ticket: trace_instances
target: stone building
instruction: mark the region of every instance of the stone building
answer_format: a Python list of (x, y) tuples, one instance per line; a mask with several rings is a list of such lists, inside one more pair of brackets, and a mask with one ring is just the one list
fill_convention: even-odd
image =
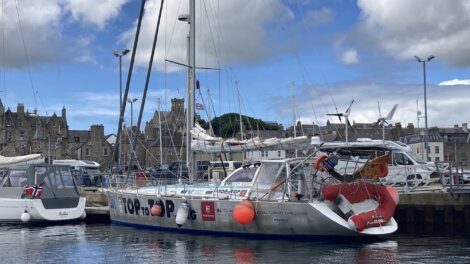
[(112, 146), (106, 140), (104, 133), (104, 127), (101, 125), (93, 125), (89, 131), (85, 130), (69, 130), (67, 122), (67, 114), (64, 106), (59, 117), (55, 112), (50, 116), (40, 116), (35, 109), (33, 112), (26, 111), (23, 104), (18, 104), (16, 112), (11, 111), (8, 107), (6, 111), (0, 99), (0, 155), (7, 156), (14, 156), (38, 153), (44, 155), (46, 163), (50, 163), (56, 159), (89, 159), (99, 162), (103, 168), (109, 165), (109, 159), (112, 155)]
[(70, 130), (68, 135), (70, 135), (67, 146), (67, 153), (65, 157), (66, 158), (84, 160), (92, 160), (98, 162), (103, 170), (109, 168), (111, 164), (113, 152), (113, 146), (107, 139), (104, 133), (104, 125), (92, 125), (89, 130)]
[(151, 119), (146, 123), (145, 130), (145, 141), (147, 146), (146, 161), (146, 167), (153, 167), (159, 165), (160, 161), (160, 134), (161, 132), (163, 154), (162, 161), (166, 163), (177, 160), (183, 160), (186, 158), (185, 137), (186, 121), (185, 116), (184, 99), (173, 98), (171, 101), (171, 111), (161, 111), (160, 115), (161, 127), (161, 131), (159, 122), (158, 111), (156, 111)]
[(65, 108), (62, 109), (61, 116), (57, 116), (55, 112), (50, 116), (42, 116), (38, 115), (36, 109), (31, 113), (25, 110), (23, 103), (18, 104), (16, 113), (12, 111), (8, 108), (5, 112), (4, 106), (0, 100), (0, 149), (1, 155), (8, 156), (26, 155), (32, 153), (38, 153), (43, 154), (48, 162), (66, 155), (66, 151), (68, 132), (68, 128)]

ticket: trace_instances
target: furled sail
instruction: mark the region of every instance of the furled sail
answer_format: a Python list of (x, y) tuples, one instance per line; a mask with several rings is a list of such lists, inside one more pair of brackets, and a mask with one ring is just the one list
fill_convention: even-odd
[(233, 138), (224, 140), (223, 138), (210, 136), (200, 125), (196, 124), (191, 130), (192, 140), (191, 149), (194, 151), (209, 153), (232, 153), (248, 151), (261, 150), (298, 150), (310, 148), (310, 140), (307, 136), (283, 138), (272, 138), (262, 139), (258, 137), (244, 140), (240, 140)]
[(14, 165), (31, 164), (41, 163), (44, 162), (44, 158), (39, 154), (32, 154), (28, 155), (20, 156), (9, 157), (1, 156), (0, 154), (0, 168), (2, 168), (9, 167)]

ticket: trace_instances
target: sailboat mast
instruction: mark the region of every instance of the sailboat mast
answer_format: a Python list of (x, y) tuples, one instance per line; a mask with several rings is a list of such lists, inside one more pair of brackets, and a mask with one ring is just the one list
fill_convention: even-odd
[(160, 159), (160, 165), (163, 164), (163, 157), (162, 140), (162, 133), (161, 116), (161, 109), (160, 98), (157, 99), (158, 105), (158, 114), (159, 132), (159, 141)]
[(242, 140), (244, 139), (243, 128), (242, 120), (241, 107), (240, 92), (238, 84), (240, 82), (236, 81), (237, 90), (237, 94), (239, 115), (239, 119), (240, 135), (240, 140)]
[(191, 150), (191, 135), (190, 131), (194, 125), (194, 116), (195, 80), (195, 15), (195, 0), (190, 0), (190, 7), (189, 22), (190, 26), (189, 33), (188, 66), (189, 64), (188, 75), (187, 110), (186, 135), (186, 153), (188, 173), (189, 181), (191, 182), (195, 180), (194, 176), (196, 171), (195, 170), (195, 163), (194, 154)]
[[(293, 115), (293, 122), (294, 138), (297, 136), (296, 122), (297, 122), (295, 107), (294, 97), (293, 90), (294, 86), (294, 82), (291, 82), (289, 86), (290, 88), (291, 96), (291, 100)], [(295, 152), (295, 156), (297, 159), (298, 154), (296, 149)]]

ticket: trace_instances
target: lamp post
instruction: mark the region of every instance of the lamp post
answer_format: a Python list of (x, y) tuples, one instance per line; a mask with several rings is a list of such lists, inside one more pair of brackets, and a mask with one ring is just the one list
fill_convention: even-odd
[(129, 102), (131, 105), (131, 124), (130, 128), (132, 129), (133, 125), (133, 103), (137, 101), (139, 99), (135, 98), (132, 98), (134, 99), (128, 99), (127, 102)]
[(418, 56), (414, 56), (420, 64), (421, 62), (423, 66), (423, 74), (424, 94), (424, 104), (425, 110), (424, 108), (425, 114), (424, 112), (425, 126), (425, 132), (424, 136), (425, 150), (424, 150), (426, 162), (429, 160), (429, 156), (428, 149), (429, 148), (428, 143), (428, 125), (427, 104), (427, 93), (426, 84), (427, 86), (426, 79), (426, 62), (428, 62), (432, 60), (435, 56), (431, 55), (429, 56), (428, 56), (426, 60), (421, 60)]
[[(120, 93), (119, 102), (119, 109), (121, 113), (122, 107), (122, 60), (122, 56), (124, 56), (129, 53), (130, 49), (125, 49), (121, 52), (117, 51), (118, 50), (113, 50), (113, 52), (114, 56), (119, 58), (119, 89)], [(118, 163), (119, 173), (123, 172), (122, 171), (122, 133), (121, 133), (118, 140), (119, 140), (119, 154)]]

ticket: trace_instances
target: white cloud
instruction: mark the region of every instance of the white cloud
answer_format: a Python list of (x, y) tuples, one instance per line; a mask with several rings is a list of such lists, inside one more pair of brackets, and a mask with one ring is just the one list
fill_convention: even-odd
[(458, 79), (452, 79), (454, 80), (450, 80), (439, 83), (439, 86), (446, 86), (463, 85), (470, 85), (470, 79), (466, 79), (462, 80)]
[(351, 49), (344, 52), (343, 53), (341, 58), (341, 62), (345, 64), (357, 64), (359, 61), (358, 57), (357, 50), (355, 50)]
[(435, 55), (437, 59), (455, 66), (463, 67), (470, 66), (470, 22), (470, 2), (463, 0), (436, 0), (432, 1), (424, 0), (396, 0), (392, 1), (384, 0), (358, 0), (358, 6), (361, 10), (360, 39), (368, 44), (372, 42), (376, 44), (378, 48), (386, 52), (392, 57), (400, 59), (412, 59), (414, 55), (426, 57), (430, 55)]
[[(405, 85), (358, 83), (338, 83), (325, 86), (306, 86), (299, 88), (296, 94), (296, 105), (302, 121), (308, 123), (314, 122), (324, 125), (328, 119), (333, 122), (339, 122), (337, 118), (326, 116), (326, 113), (335, 113), (335, 107), (340, 112), (346, 111), (351, 99), (355, 99), (351, 112), (350, 121), (369, 123), (377, 121), (378, 116), (377, 101), (380, 101), (382, 114), (386, 114), (395, 104), (399, 105), (391, 123), (399, 122), (403, 124), (412, 123), (416, 124), (416, 100), (419, 100), (419, 109), (424, 112), (423, 95), (423, 89), (421, 85)], [(436, 85), (428, 85), (427, 96), (428, 115), (429, 126), (451, 127), (455, 124), (468, 123), (468, 115), (458, 115), (454, 114), (465, 112), (466, 106), (470, 104), (470, 89), (462, 89), (457, 86), (449, 86), (444, 90)], [(266, 103), (266, 109), (272, 109), (263, 115), (272, 115), (267, 117), (280, 121), (287, 125), (292, 125), (292, 112), (291, 107), (278, 107), (291, 101), (287, 95), (267, 98)], [(312, 104), (315, 110), (318, 120), (314, 118)]]
[(119, 13), (123, 5), (130, 0), (98, 0), (100, 1), (92, 0), (66, 0), (65, 3), (66, 9), (70, 11), (73, 19), (80, 21), (86, 24), (91, 24), (96, 26), (100, 29), (103, 29), (110, 20), (116, 17)]
[[(67, 50), (80, 47), (80, 51), (87, 50), (82, 47), (88, 47), (94, 38), (85, 38), (80, 36), (70, 35), (64, 35), (64, 27), (70, 22), (79, 22), (93, 28), (100, 30), (105, 27), (106, 23), (117, 16), (121, 7), (128, 0), (118, 0), (114, 1), (110, 0), (103, 1), (81, 0), (23, 0), (21, 1), (3, 1), (2, 23), (3, 23), (5, 45), (0, 53), (0, 66), (20, 68), (25, 66), (29, 60), (31, 64), (63, 60)], [(89, 62), (93, 60), (88, 52), (83, 54), (78, 54), (75, 61), (84, 61)], [(23, 35), (26, 48), (26, 53), (23, 44), (22, 37)], [(66, 19), (71, 16), (71, 21)], [(17, 13), (18, 6), (19, 16)]]
[(305, 19), (306, 24), (310, 26), (315, 26), (326, 25), (330, 23), (334, 18), (335, 17), (335, 13), (332, 9), (324, 7), (322, 9), (314, 10), (309, 10)]
[[(279, 50), (283, 49), (282, 43), (271, 40), (269, 32), (275, 24), (281, 27), (282, 23), (293, 19), (293, 13), (279, 0), (261, 0), (257, 1), (239, 0), (227, 0), (218, 6), (218, 2), (213, 0), (196, 1), (196, 42), (197, 56), (196, 60), (198, 66), (217, 67), (219, 60), (221, 64), (227, 63), (236, 64), (253, 64), (270, 57), (277, 55)], [(155, 62), (158, 70), (164, 70), (165, 49), (166, 45), (166, 58), (175, 61), (186, 63), (186, 54), (188, 24), (177, 21), (177, 16), (188, 12), (188, 1), (166, 1), (159, 32)], [(136, 56), (136, 65), (147, 66), (150, 55), (159, 9), (160, 1), (154, 0), (149, 0), (145, 8), (146, 12), (142, 22), (141, 37), (139, 41), (139, 50)], [(135, 31), (135, 25), (122, 34), (121, 42), (126, 43), (128, 48), (132, 47)], [(176, 70), (182, 68), (168, 63), (168, 70)]]

